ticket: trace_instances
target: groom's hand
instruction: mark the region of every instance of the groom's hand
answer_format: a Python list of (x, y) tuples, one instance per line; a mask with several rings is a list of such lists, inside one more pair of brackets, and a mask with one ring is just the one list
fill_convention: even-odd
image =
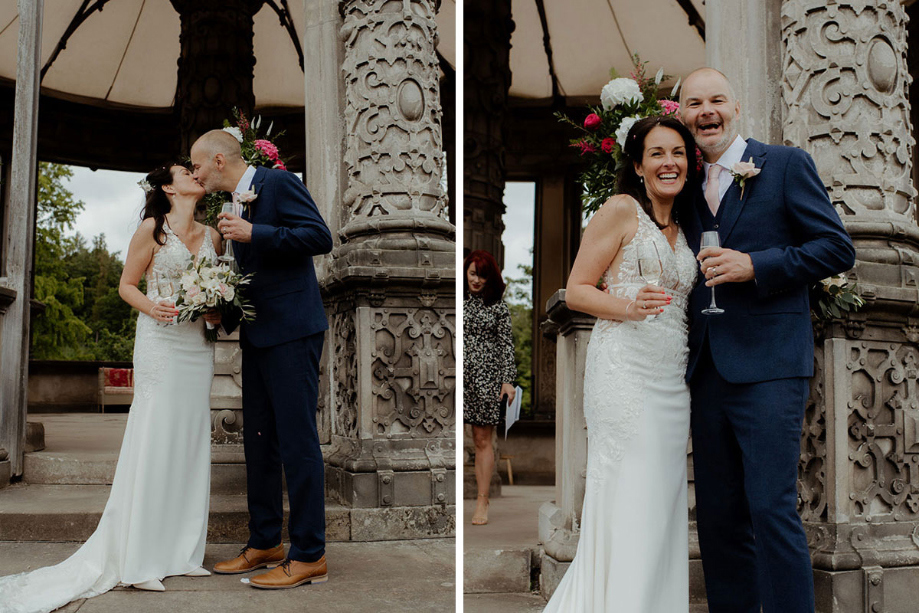
[(235, 215), (228, 213), (220, 213), (217, 217), (219, 221), (217, 227), (224, 239), (231, 240), (241, 243), (250, 243), (252, 235), (252, 224)]
[(730, 282), (743, 282), (755, 280), (755, 273), (751, 258), (748, 254), (734, 250), (715, 247), (708, 247), (701, 250), (697, 258), (700, 263), (700, 268), (707, 280), (705, 285), (709, 287)]

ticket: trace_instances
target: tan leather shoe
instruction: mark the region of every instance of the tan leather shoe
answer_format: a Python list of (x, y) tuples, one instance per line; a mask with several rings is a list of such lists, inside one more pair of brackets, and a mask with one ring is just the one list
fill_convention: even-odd
[(281, 544), (271, 549), (265, 550), (261, 550), (253, 548), (247, 546), (242, 548), (238, 556), (230, 560), (219, 562), (214, 566), (214, 572), (220, 574), (237, 574), (249, 572), (260, 568), (267, 567), (273, 568), (282, 562), (285, 558), (283, 544)]
[(287, 559), (279, 566), (270, 572), (253, 577), (249, 582), (252, 587), (263, 589), (280, 589), (293, 588), (305, 584), (321, 583), (328, 580), (326, 559), (324, 555), (320, 560), (310, 563)]

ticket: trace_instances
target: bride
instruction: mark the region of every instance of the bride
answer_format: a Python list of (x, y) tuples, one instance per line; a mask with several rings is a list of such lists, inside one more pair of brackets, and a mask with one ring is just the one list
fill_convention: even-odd
[[(584, 411), (588, 432), (587, 480), (577, 553), (544, 612), (629, 613), (688, 612), (688, 525), (686, 455), (690, 418), (689, 392), (684, 377), (688, 359), (686, 303), (699, 269), (674, 214), (690, 197), (696, 166), (696, 147), (691, 134), (677, 119), (652, 116), (634, 123), (623, 148), (629, 161), (618, 179), (619, 194), (605, 203), (588, 223), (565, 291), (568, 307), (598, 317), (587, 350), (584, 387)], [(659, 261), (662, 274), (656, 284), (647, 283), (653, 276), (639, 273), (639, 260)], [(608, 294), (595, 287), (600, 278), (610, 289)]]
[[(182, 273), (192, 259), (215, 259), (221, 250), (218, 232), (194, 221), (194, 210), (205, 191), (180, 164), (153, 169), (142, 184), (147, 193), (142, 222), (131, 240), (118, 291), (123, 299), (139, 311), (134, 350), (135, 390), (110, 495), (96, 531), (78, 551), (60, 564), (17, 575), (0, 578), (0, 613), (45, 613), (78, 599), (93, 597), (122, 584), (155, 591), (165, 591), (161, 579), (176, 575), (205, 576), (211, 574), (202, 567), (208, 518), (210, 475), (210, 390), (213, 373), (213, 345), (204, 340), (202, 321), (172, 324), (176, 311), (173, 300)], [(146, 296), (137, 288), (142, 275), (147, 279)], [(212, 325), (220, 322), (216, 312), (205, 317)]]

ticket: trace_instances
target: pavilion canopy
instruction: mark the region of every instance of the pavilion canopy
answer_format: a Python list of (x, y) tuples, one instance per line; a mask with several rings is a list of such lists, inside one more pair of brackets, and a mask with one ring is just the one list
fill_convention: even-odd
[[(93, 12), (76, 30), (48, 69), (42, 81), (43, 93), (55, 92), (88, 103), (111, 103), (136, 107), (164, 108), (173, 106), (177, 84), (177, 62), (180, 52), (180, 19), (169, 0), (119, 0), (105, 3), (103, 11)], [(266, 3), (254, 18), (254, 91), (257, 107), (304, 107), (304, 82), (298, 54), (288, 30), (281, 26), (278, 14)], [(45, 2), (42, 42), (42, 66), (47, 64), (84, 0), (53, 0)], [(16, 1), (4, 1), (0, 6), (0, 78), (15, 80), (18, 42), (18, 11)], [(455, 36), (456, 0), (444, 0), (437, 17), (439, 28), (439, 51), (451, 66), (455, 66)], [(302, 41), (304, 29), (304, 0), (288, 0), (291, 20), (306, 57), (321, 50)]]
[[(516, 26), (511, 39), (510, 65), (513, 74), (510, 95), (517, 98), (544, 99), (553, 97), (553, 88), (544, 36), (546, 30), (558, 87), (558, 94), (564, 98), (598, 97), (601, 89), (610, 79), (610, 68), (614, 68), (623, 76), (627, 76), (631, 68), (630, 54), (639, 53), (652, 75), (661, 67), (670, 75), (683, 76), (705, 63), (705, 42), (699, 30), (689, 22), (693, 10), (704, 22), (705, 8), (702, 0), (512, 0), (512, 16)], [(544, 8), (546, 29), (542, 23), (539, 12), (540, 3)]]

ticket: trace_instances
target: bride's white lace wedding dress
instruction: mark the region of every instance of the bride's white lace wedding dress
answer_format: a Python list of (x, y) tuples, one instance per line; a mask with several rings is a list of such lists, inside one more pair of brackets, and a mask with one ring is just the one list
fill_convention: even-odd
[(639, 245), (653, 243), (661, 256), (663, 271), (661, 284), (674, 299), (657, 318), (633, 322), (597, 320), (587, 350), (584, 387), (584, 410), (588, 433), (587, 480), (576, 556), (544, 612), (573, 613), (686, 613), (688, 609), (688, 526), (686, 456), (690, 418), (689, 391), (684, 379), (688, 356), (686, 312), (688, 297), (697, 276), (698, 266), (681, 230), (674, 250), (646, 213), (636, 204), (639, 228), (633, 239), (623, 247), (618, 270), (608, 269), (603, 277), (615, 297), (634, 299), (645, 282), (639, 277), (637, 255)]
[[(135, 584), (190, 572), (202, 566), (208, 518), (210, 477), (210, 391), (213, 374), (213, 345), (203, 339), (204, 320), (164, 326), (145, 314), (138, 315), (133, 361), (135, 370), (135, 395), (130, 411), (110, 495), (96, 531), (80, 549), (60, 564), (26, 573), (0, 578), (0, 613), (46, 613), (75, 600), (100, 595), (119, 584)], [(154, 256), (153, 268), (176, 288), (192, 254), (166, 225), (166, 242)], [(206, 234), (196, 257), (217, 258), (210, 234)], [(159, 300), (158, 284), (148, 281), (147, 296), (153, 301)]]

